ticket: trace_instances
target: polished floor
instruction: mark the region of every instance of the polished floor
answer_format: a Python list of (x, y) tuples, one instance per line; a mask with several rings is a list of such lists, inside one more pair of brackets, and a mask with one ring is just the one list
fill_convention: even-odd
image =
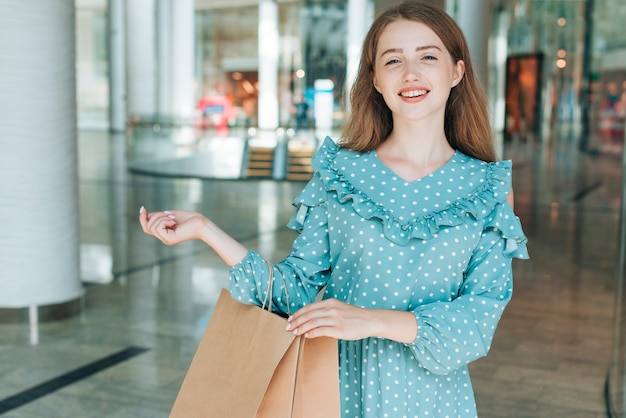
[[(220, 288), (227, 285), (227, 269), (210, 249), (193, 242), (170, 248), (143, 234), (136, 219), (140, 205), (152, 210), (179, 208), (199, 210), (210, 216), (228, 232), (269, 259), (278, 260), (287, 253), (294, 233), (284, 227), (292, 212), (290, 203), (304, 183), (267, 180), (237, 180), (237, 162), (222, 157), (241, 146), (236, 139), (199, 136), (194, 131), (173, 134), (165, 129), (154, 128), (117, 137), (101, 131), (79, 132), (80, 210), (82, 275), (86, 293), (76, 314), (51, 313), (35, 327), (28, 324), (28, 314), (0, 310), (0, 416), (16, 418), (51, 417), (167, 417)], [(612, 152), (579, 153), (575, 131), (562, 128), (542, 145), (533, 141), (506, 143), (505, 157), (514, 161), (515, 206), (529, 240), (530, 261), (515, 261), (515, 294), (498, 328), (490, 355), (470, 365), (481, 418), (606, 417), (604, 386), (612, 355), (617, 280), (618, 226), (621, 201), (621, 153)]]

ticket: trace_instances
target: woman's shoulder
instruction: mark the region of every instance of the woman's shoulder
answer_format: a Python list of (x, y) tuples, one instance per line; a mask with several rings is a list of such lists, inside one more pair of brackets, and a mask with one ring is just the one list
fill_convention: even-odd
[(313, 176), (293, 203), (319, 204), (325, 201), (326, 192), (336, 192), (342, 201), (359, 195), (359, 200), (366, 200), (369, 196), (357, 185), (362, 185), (376, 167), (376, 163), (373, 159), (372, 152), (361, 152), (342, 147), (330, 137), (326, 137), (312, 157), (311, 164), (314, 170)]
[(333, 166), (349, 165), (354, 165), (356, 160), (368, 155), (370, 153), (364, 153), (345, 148), (338, 144), (335, 140), (328, 136), (326, 136), (322, 143), (312, 158), (312, 166), (316, 169)]
[(461, 168), (470, 172), (474, 172), (477, 170), (483, 173), (510, 172), (512, 168), (512, 160), (503, 160), (492, 162), (487, 162), (477, 158), (468, 155), (456, 149), (454, 159)]
[(504, 203), (512, 188), (512, 160), (503, 160), (492, 162), (487, 162), (463, 153), (457, 149), (451, 163), (445, 173), (448, 177), (442, 180), (453, 186), (459, 193), (459, 200), (473, 200), (480, 199), (489, 201), (495, 203)]

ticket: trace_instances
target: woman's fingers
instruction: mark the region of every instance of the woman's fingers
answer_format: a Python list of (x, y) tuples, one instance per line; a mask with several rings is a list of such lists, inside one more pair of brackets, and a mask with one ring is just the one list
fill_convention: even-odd
[(145, 233), (152, 235), (150, 231), (147, 229), (148, 217), (148, 212), (142, 205), (139, 211), (139, 221), (143, 231)]
[(139, 219), (142, 229), (145, 233), (156, 237), (167, 244), (171, 244), (169, 237), (174, 230), (176, 223), (176, 218), (170, 211), (156, 212), (148, 213), (146, 209), (143, 206), (140, 210)]
[(310, 304), (295, 313), (289, 320), (287, 329), (297, 335), (303, 335), (308, 338), (312, 338), (323, 336), (346, 340), (355, 340), (372, 336), (374, 331), (373, 326), (376, 311), (361, 308), (333, 299), (329, 299)]
[[(324, 336), (345, 339), (353, 339), (361, 335), (363, 331), (357, 326), (357, 322), (352, 319), (359, 315), (364, 311), (334, 299), (329, 299), (308, 305), (297, 312), (289, 319), (287, 330), (292, 332), (297, 335), (304, 335), (309, 338)], [(351, 322), (356, 328), (349, 330), (346, 326)]]

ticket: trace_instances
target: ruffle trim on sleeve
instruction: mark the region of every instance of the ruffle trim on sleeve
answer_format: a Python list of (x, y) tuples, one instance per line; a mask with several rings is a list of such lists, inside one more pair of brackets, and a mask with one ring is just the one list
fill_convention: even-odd
[(310, 209), (312, 207), (324, 204), (326, 200), (326, 191), (324, 187), (324, 184), (319, 175), (317, 171), (294, 200), (293, 200), (292, 205), (298, 208), (286, 226), (298, 232), (302, 232), (303, 226)]
[[(525, 251), (526, 238), (523, 233), (521, 227), (510, 206), (504, 203), (511, 187), (511, 161), (503, 161), (492, 163), (485, 163), (485, 181), (466, 196), (459, 199), (443, 209), (425, 214), (410, 220), (399, 220), (384, 206), (375, 202), (365, 193), (354, 186), (336, 166), (337, 154), (344, 151), (328, 136), (312, 160), (313, 168), (319, 173), (318, 182), (322, 180), (325, 190), (337, 192), (338, 200), (342, 203), (351, 201), (355, 212), (365, 219), (378, 218), (383, 222), (385, 237), (399, 245), (406, 245), (412, 237), (427, 240), (432, 238), (444, 227), (453, 227), (467, 222), (466, 217), (469, 216), (478, 221), (485, 219), (499, 206), (508, 208), (510, 212), (505, 216), (506, 209), (499, 210), (498, 221), (509, 248), (508, 241), (512, 240), (510, 254), (516, 254)], [(319, 194), (312, 196), (308, 193), (305, 195), (301, 194), (293, 204), (314, 205)]]
[(506, 241), (504, 254), (508, 256), (523, 259), (530, 259), (527, 248), (527, 238), (524, 233), (519, 219), (514, 213), (511, 207), (507, 204), (499, 204), (489, 215), (486, 221), (485, 227), (498, 230), (502, 236)]

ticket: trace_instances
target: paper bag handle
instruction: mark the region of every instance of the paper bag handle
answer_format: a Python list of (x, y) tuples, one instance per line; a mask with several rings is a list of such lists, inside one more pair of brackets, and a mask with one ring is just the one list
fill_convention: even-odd
[[(267, 304), (267, 310), (272, 313), (272, 293), (274, 278), (273, 271), (273, 267), (269, 261), (265, 260), (269, 270), (269, 282), (268, 289), (263, 302), (262, 309), (266, 309)], [(289, 316), (291, 315), (290, 311), (290, 307), (286, 282), (283, 277), (283, 287), (285, 294), (285, 300), (287, 308), (287, 315)], [(269, 298), (269, 303), (267, 302)]]
[[(261, 308), (265, 310), (267, 305), (267, 311), (271, 312), (272, 310), (272, 293), (274, 277), (273, 276), (273, 269), (270, 263), (266, 260), (266, 263), (269, 269), (269, 282), (268, 289)], [(268, 304), (268, 300), (269, 298), (269, 302)]]

